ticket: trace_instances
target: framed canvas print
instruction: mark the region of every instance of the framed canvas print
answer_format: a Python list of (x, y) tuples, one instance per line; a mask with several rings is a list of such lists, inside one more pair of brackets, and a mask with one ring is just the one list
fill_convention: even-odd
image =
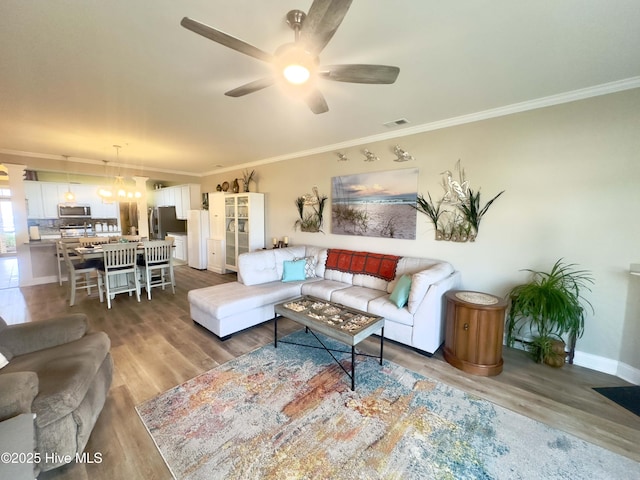
[(332, 210), (331, 223), (332, 233), (337, 234), (406, 239), (415, 239), (417, 214), (415, 209), (418, 183), (418, 168), (364, 173), (332, 178), (332, 193), (331, 204)]

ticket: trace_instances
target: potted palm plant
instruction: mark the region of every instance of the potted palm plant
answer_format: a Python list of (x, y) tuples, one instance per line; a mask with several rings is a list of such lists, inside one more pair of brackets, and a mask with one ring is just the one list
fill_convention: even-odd
[(568, 335), (570, 346), (570, 361), (572, 361), (576, 340), (581, 337), (584, 331), (584, 322), (585, 304), (593, 311), (593, 307), (582, 295), (585, 289), (590, 291), (589, 285), (593, 284), (593, 279), (589, 271), (576, 269), (576, 264), (566, 264), (560, 258), (548, 272), (525, 269), (532, 274), (531, 281), (513, 288), (508, 295), (511, 303), (507, 321), (507, 344), (512, 347), (515, 341), (521, 339), (524, 334), (532, 334), (532, 339), (527, 346), (534, 360), (554, 366), (563, 366), (566, 356), (563, 335)]

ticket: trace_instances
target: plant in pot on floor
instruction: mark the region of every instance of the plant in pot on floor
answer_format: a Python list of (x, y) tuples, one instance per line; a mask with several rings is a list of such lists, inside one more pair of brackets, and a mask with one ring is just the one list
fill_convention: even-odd
[(584, 289), (591, 291), (589, 286), (593, 284), (593, 279), (589, 271), (576, 269), (576, 264), (566, 264), (560, 258), (548, 272), (525, 269), (532, 274), (531, 281), (513, 288), (508, 295), (511, 303), (507, 319), (507, 344), (512, 347), (515, 341), (530, 332), (533, 337), (527, 348), (535, 361), (559, 367), (565, 363), (566, 354), (563, 335), (568, 335), (570, 346), (570, 361), (572, 363), (576, 340), (581, 337), (584, 331), (585, 304), (593, 311), (593, 307), (583, 296)]

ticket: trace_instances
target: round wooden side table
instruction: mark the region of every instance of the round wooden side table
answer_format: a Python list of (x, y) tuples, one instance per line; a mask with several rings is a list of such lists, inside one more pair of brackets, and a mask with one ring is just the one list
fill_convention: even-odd
[(446, 361), (457, 368), (468, 373), (485, 376), (491, 376), (499, 374), (503, 367), (502, 350), (504, 325), (507, 300), (486, 293), (470, 291), (453, 290), (445, 293), (446, 303), (446, 328), (444, 354)]

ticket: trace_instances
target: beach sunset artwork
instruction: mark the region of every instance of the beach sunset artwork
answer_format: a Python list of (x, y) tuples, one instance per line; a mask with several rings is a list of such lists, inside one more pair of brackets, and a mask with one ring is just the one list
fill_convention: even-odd
[(337, 234), (406, 239), (416, 239), (417, 212), (415, 208), (418, 182), (418, 169), (415, 168), (332, 177), (332, 233)]

